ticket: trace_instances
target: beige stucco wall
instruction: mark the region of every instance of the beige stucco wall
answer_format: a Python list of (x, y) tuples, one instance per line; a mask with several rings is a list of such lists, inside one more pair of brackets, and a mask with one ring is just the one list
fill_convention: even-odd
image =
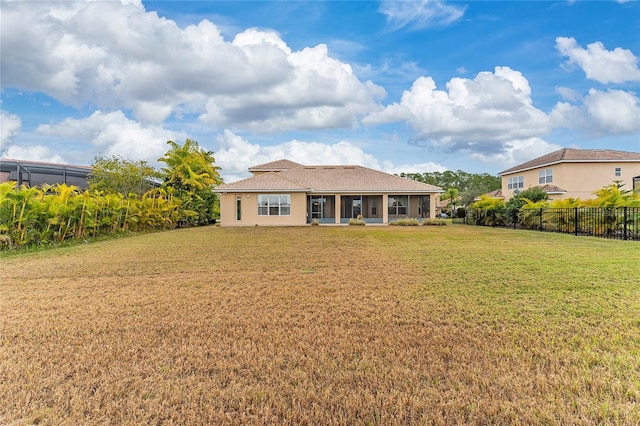
[[(552, 169), (553, 180), (550, 184), (557, 186), (567, 191), (567, 193), (550, 195), (550, 199), (577, 198), (584, 200), (594, 198), (593, 192), (618, 180), (624, 182), (624, 189), (633, 190), (633, 177), (640, 175), (640, 163), (620, 162), (612, 162), (608, 163), (563, 163), (502, 176), (502, 191), (506, 200), (514, 196), (514, 189), (508, 189), (508, 181), (510, 177), (524, 176), (524, 187), (522, 191), (539, 185), (539, 170)], [(621, 176), (615, 176), (615, 171), (617, 167), (621, 168)]]
[[(305, 225), (307, 221), (306, 214), (307, 209), (306, 194), (302, 193), (288, 193), (291, 197), (291, 208), (290, 215), (286, 216), (262, 216), (258, 215), (257, 193), (224, 193), (219, 195), (221, 203), (220, 220), (221, 226), (298, 226)], [(241, 220), (237, 220), (236, 215), (236, 196), (241, 195)]]
[[(291, 214), (287, 216), (258, 216), (258, 193), (220, 193), (220, 226), (301, 226), (307, 224), (307, 195), (303, 193), (288, 193), (291, 197)], [(389, 222), (388, 210), (388, 194), (383, 194), (379, 196), (368, 196), (376, 198), (378, 217), (382, 218), (384, 224)], [(335, 223), (340, 224), (340, 214), (341, 194), (335, 194)], [(417, 202), (420, 196), (410, 195), (410, 202), (411, 208), (410, 212), (412, 217), (417, 217)], [(433, 192), (430, 196), (430, 217), (435, 217), (435, 203), (438, 195)], [(236, 196), (241, 196), (241, 220), (236, 220)]]

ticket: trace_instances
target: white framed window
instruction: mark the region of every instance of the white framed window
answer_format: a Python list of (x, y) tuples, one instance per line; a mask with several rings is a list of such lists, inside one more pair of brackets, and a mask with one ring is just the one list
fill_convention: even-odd
[(522, 176), (518, 176), (514, 177), (509, 177), (508, 180), (508, 189), (515, 189), (524, 188), (524, 177)]
[(545, 169), (539, 171), (539, 184), (543, 184), (550, 183), (554, 180), (553, 179), (552, 169)]
[(290, 215), (290, 194), (263, 194), (258, 196), (258, 216), (286, 216)]
[(615, 169), (615, 175), (616, 177), (620, 177), (622, 173), (621, 174), (621, 169), (622, 168), (618, 167), (616, 168)]
[(239, 221), (241, 220), (241, 209), (242, 199), (242, 195), (236, 195), (236, 220)]

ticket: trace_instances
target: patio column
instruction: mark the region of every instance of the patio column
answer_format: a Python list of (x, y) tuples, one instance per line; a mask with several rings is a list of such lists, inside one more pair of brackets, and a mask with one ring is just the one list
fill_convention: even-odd
[(429, 218), (433, 218), (435, 217), (436, 207), (436, 199), (439, 198), (437, 193), (434, 193), (430, 194), (430, 203)]
[(389, 220), (388, 219), (388, 193), (387, 195), (386, 193), (382, 195), (382, 210), (383, 214), (382, 216), (382, 220), (384, 224), (387, 224)]
[(336, 224), (340, 224), (341, 214), (341, 195), (336, 193), (335, 198), (335, 222)]

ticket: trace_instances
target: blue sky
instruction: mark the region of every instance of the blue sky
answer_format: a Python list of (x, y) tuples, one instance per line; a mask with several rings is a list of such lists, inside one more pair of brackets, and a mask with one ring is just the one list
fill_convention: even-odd
[(2, 1), (1, 104), (3, 157), (88, 165), (96, 155), (114, 155), (158, 165), (157, 160), (167, 149), (166, 141), (191, 138), (213, 152), (227, 182), (245, 177), (249, 166), (284, 158), (306, 164), (359, 164), (393, 173), (453, 170), (492, 174), (562, 147), (640, 151), (640, 36), (640, 2), (590, 1), (551, 2), (541, 1), (310, 1), (86, 1)]

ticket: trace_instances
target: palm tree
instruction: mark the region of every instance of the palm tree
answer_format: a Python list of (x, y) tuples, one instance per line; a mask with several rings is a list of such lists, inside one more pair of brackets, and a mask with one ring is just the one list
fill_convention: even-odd
[(458, 189), (453, 187), (449, 187), (441, 197), (441, 200), (449, 200), (448, 204), (446, 205), (449, 207), (451, 214), (452, 219), (455, 215), (454, 211), (459, 197), (459, 191)]
[[(172, 147), (163, 157), (157, 160), (168, 164), (163, 170), (165, 176), (164, 187), (173, 187), (177, 198), (182, 201), (181, 205), (185, 215), (192, 217), (191, 221), (198, 224), (208, 223), (212, 219), (216, 195), (212, 189), (223, 182), (219, 172), (220, 168), (215, 165), (215, 159), (212, 152), (201, 149), (196, 141), (186, 139), (185, 144), (181, 146), (173, 141), (166, 142)], [(188, 215), (186, 209), (190, 210)]]

